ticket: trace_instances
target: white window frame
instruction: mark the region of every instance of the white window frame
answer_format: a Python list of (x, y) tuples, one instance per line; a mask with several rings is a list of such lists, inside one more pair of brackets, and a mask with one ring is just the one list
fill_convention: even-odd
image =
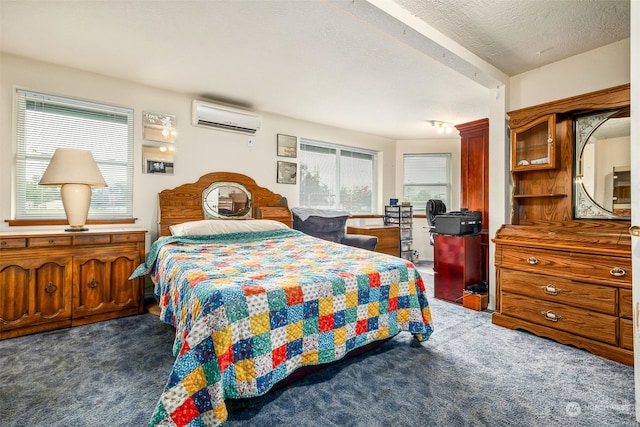
[[(414, 213), (426, 214), (426, 204), (427, 200), (415, 200), (408, 191), (408, 187), (423, 187), (424, 189), (445, 187), (445, 197), (442, 197), (439, 191), (434, 193), (428, 191), (430, 195), (429, 199), (437, 198), (443, 201), (449, 210), (450, 209), (452, 180), (451, 171), (451, 153), (405, 153), (403, 156), (403, 200), (411, 202)], [(434, 175), (427, 174), (416, 176), (416, 174), (409, 171), (407, 163), (408, 158), (416, 162), (423, 160), (426, 165), (430, 159), (436, 159), (445, 160), (445, 170), (437, 174), (439, 177), (434, 179)]]
[[(91, 151), (109, 187), (93, 189), (92, 200), (88, 220), (114, 220), (131, 219), (133, 215), (133, 109), (18, 89), (15, 94), (16, 112), (16, 146), (14, 192), (15, 220), (54, 220), (66, 218), (60, 199), (59, 188), (35, 185), (57, 148), (79, 148)], [(33, 202), (39, 198), (45, 199), (46, 203)], [(108, 142), (117, 143), (116, 147)], [(58, 114), (61, 120), (55, 119)]]
[[(341, 209), (349, 211), (352, 215), (365, 214), (375, 214), (378, 206), (378, 185), (377, 181), (378, 155), (379, 153), (376, 151), (307, 139), (300, 137), (300, 147), (299, 151), (300, 165), (301, 170), (299, 174), (301, 182), (300, 189), (300, 199), (299, 203), (301, 207), (313, 207), (308, 205), (304, 199), (302, 180), (302, 169), (304, 166), (304, 146), (309, 146), (316, 147), (320, 149), (335, 150), (335, 165), (336, 173), (332, 190), (332, 194), (333, 202), (324, 207), (328, 209)], [(370, 183), (371, 191), (371, 204), (366, 211), (355, 209), (351, 209), (342, 205), (341, 196), (341, 178), (343, 174), (340, 160), (343, 152), (354, 154), (361, 154), (365, 156), (371, 156), (371, 172), (372, 182)]]

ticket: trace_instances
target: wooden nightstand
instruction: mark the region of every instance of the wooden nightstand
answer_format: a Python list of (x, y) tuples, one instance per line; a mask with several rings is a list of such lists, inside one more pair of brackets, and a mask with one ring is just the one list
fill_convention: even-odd
[(1, 339), (143, 313), (144, 283), (143, 278), (127, 279), (145, 257), (145, 229), (127, 229), (106, 229), (83, 232), (46, 231), (15, 232), (0, 233), (0, 339)]
[(392, 255), (397, 257), (400, 253), (400, 237), (399, 228), (396, 226), (372, 225), (368, 226), (358, 226), (360, 227), (350, 226), (347, 227), (347, 233), (352, 234), (376, 236), (378, 239), (378, 244), (375, 251), (381, 253)]

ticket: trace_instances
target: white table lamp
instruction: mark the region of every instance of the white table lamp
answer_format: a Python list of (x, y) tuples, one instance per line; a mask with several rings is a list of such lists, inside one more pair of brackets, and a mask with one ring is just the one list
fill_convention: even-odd
[(61, 197), (66, 216), (70, 226), (66, 231), (86, 231), (85, 226), (91, 200), (91, 187), (108, 187), (90, 151), (86, 150), (66, 148), (57, 148), (40, 181), (39, 185), (61, 186)]

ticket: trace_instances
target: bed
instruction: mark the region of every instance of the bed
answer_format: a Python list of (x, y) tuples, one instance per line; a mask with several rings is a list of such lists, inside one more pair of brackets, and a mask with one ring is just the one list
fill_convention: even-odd
[[(176, 360), (149, 425), (214, 426), (222, 424), (227, 418), (225, 399), (259, 396), (307, 368), (335, 362), (405, 331), (424, 342), (432, 332), (430, 311), (422, 279), (412, 263), (399, 258), (322, 240), (289, 228), (291, 218), (286, 199), (258, 185), (248, 176), (224, 172), (207, 174), (194, 183), (186, 184), (160, 193), (159, 238), (152, 245), (146, 261), (131, 277), (150, 274), (159, 303), (161, 320), (177, 328), (173, 349)], [(210, 191), (219, 184), (235, 186), (248, 194), (240, 218), (215, 215), (216, 202)]]

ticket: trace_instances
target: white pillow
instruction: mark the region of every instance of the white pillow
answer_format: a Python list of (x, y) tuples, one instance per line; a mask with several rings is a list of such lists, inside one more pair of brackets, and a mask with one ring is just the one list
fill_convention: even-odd
[(170, 226), (169, 228), (173, 236), (187, 236), (206, 235), (225, 234), (243, 232), (256, 232), (269, 231), (281, 229), (288, 229), (289, 227), (282, 223), (274, 220), (267, 220), (262, 219), (258, 220), (202, 220), (182, 223)]

